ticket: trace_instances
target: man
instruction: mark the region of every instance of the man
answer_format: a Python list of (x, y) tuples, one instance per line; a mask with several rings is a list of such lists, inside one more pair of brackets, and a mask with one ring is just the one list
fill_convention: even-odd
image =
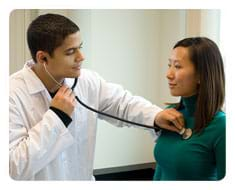
[[(10, 169), (10, 176), (15, 179), (32, 180), (93, 180), (93, 169), (94, 153), (96, 134), (97, 118), (105, 120), (117, 126), (124, 126), (125, 123), (96, 114), (76, 103), (75, 94), (92, 107), (103, 112), (136, 122), (151, 125), (158, 125), (163, 128), (177, 132), (184, 126), (183, 116), (174, 109), (162, 110), (140, 97), (132, 96), (128, 91), (124, 90), (121, 86), (107, 82), (96, 73), (85, 69), (81, 69), (81, 64), (84, 58), (80, 50), (82, 45), (78, 26), (64, 16), (53, 14), (40, 15), (30, 25), (27, 32), (27, 38), (28, 44), (33, 60), (27, 62), (22, 70), (14, 74), (10, 78), (10, 145), (9, 149)], [(70, 88), (75, 80), (70, 78), (78, 78), (78, 83), (73, 92)]]

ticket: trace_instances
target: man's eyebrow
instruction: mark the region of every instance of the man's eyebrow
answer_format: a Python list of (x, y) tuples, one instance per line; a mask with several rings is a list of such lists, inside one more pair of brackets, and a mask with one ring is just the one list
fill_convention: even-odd
[(72, 47), (64, 50), (64, 52), (65, 52), (76, 49), (80, 48), (83, 44), (83, 43), (82, 41), (79, 45), (79, 46)]
[(78, 49), (80, 47), (70, 47), (72, 48), (65, 49), (64, 52), (69, 52), (67, 51)]

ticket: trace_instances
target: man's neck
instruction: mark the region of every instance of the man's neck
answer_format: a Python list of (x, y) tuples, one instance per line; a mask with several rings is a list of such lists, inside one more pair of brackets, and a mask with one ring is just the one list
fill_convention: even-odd
[[(52, 93), (57, 91), (60, 87), (59, 85), (55, 83), (46, 72), (45, 69), (40, 65), (37, 64), (33, 65), (31, 69), (33, 70), (33, 71), (38, 77), (42, 82), (48, 91)], [(58, 82), (60, 82), (59, 80)]]

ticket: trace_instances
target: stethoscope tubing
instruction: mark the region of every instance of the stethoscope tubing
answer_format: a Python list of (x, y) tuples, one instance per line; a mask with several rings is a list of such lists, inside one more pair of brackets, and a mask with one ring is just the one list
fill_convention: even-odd
[[(84, 107), (91, 111), (104, 116), (115, 119), (115, 120), (119, 120), (119, 121), (127, 123), (133, 125), (141, 127), (150, 129), (154, 129), (155, 131), (156, 132), (160, 130), (163, 130), (160, 126), (156, 125), (152, 126), (139, 123), (138, 123), (121, 118), (103, 112), (95, 109), (87, 105), (78, 98), (78, 96), (75, 96), (76, 100)], [(182, 137), (184, 139), (189, 139), (192, 135), (192, 130), (189, 128), (182, 128), (180, 132), (179, 133)], [(77, 83), (77, 79), (76, 77), (73, 86), (71, 87), (72, 91), (73, 91)]]
[[(78, 98), (78, 96), (75, 96), (76, 100), (84, 107), (91, 111), (104, 116), (115, 119), (115, 120), (119, 120), (119, 121), (127, 123), (133, 125), (146, 128), (150, 129), (154, 129), (156, 131), (162, 130), (160, 129), (162, 128), (157, 125), (152, 126), (139, 123), (138, 123), (131, 121), (121, 118), (117, 117), (113, 115), (108, 114), (101, 111), (95, 109), (87, 105)], [(77, 83), (77, 82), (78, 79), (76, 77), (73, 85), (71, 88), (72, 90), (73, 91)]]
[(76, 100), (83, 106), (89, 110), (101, 115), (103, 115), (107, 117), (112, 118), (116, 120), (118, 120), (129, 124), (138, 126), (151, 129), (157, 130), (157, 131), (161, 129), (160, 127), (156, 125), (154, 126), (147, 125), (138, 123), (131, 121), (120, 118), (106, 113), (102, 112), (91, 107), (90, 107), (81, 101), (78, 97), (79, 96), (75, 96)]

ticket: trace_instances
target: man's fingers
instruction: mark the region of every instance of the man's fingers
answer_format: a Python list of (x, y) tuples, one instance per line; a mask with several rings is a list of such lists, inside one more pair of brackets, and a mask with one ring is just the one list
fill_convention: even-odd
[(65, 92), (64, 92), (66, 96), (70, 96), (74, 93), (73, 92), (69, 87), (67, 88), (66, 88)]
[(168, 123), (170, 124), (165, 124), (161, 126), (163, 128), (167, 130), (173, 131), (179, 133), (180, 130), (177, 128), (176, 128), (174, 124)]
[(68, 86), (64, 85), (63, 85), (58, 91), (55, 96), (52, 100), (51, 102), (51, 106), (55, 107), (61, 110), (70, 116), (71, 116), (72, 113), (75, 107), (77, 102), (76, 101), (75, 96), (72, 91)]
[(64, 85), (58, 90), (57, 94), (60, 95), (65, 96), (69, 96), (70, 97), (73, 93), (73, 92), (68, 86)]
[(176, 109), (170, 108), (168, 109), (166, 109), (157, 114), (155, 118), (155, 123), (161, 127), (161, 128), (165, 129), (179, 133), (182, 128), (184, 128), (184, 119), (182, 113), (178, 112)]
[(184, 119), (182, 114), (173, 108), (170, 108), (168, 114), (169, 114), (170, 122), (172, 122), (175, 126), (176, 127), (180, 130), (184, 127)]
[(62, 94), (67, 90), (68, 86), (64, 85), (63, 86), (59, 88), (58, 93), (62, 93)]

